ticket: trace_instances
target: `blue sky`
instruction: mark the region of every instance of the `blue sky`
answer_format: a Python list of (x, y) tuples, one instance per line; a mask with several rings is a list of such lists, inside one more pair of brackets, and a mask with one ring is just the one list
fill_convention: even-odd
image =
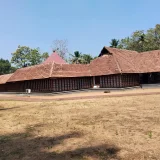
[(54, 39), (68, 39), (68, 48), (71, 53), (77, 50), (83, 53), (88, 53), (94, 56), (98, 55), (98, 54), (104, 45), (109, 45), (110, 39), (115, 38), (120, 39), (130, 35), (134, 30), (146, 30), (153, 27), (160, 22), (160, 0), (134, 0), (132, 1), (126, 0), (57, 0), (0, 0), (0, 57), (7, 59), (11, 59), (11, 53), (15, 51), (18, 45), (26, 45), (35, 48), (39, 46), (42, 52), (48, 51), (51, 54), (51, 46)]

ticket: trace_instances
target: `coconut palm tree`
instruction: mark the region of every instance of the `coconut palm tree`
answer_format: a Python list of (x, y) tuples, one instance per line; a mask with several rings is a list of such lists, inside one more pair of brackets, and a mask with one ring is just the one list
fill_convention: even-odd
[(119, 40), (115, 39), (112, 39), (110, 43), (111, 46), (109, 47), (117, 48), (119, 43)]
[(82, 62), (82, 55), (79, 51), (75, 51), (74, 54), (70, 54), (71, 56), (71, 60), (70, 58), (71, 63), (76, 63), (77, 64)]
[(82, 63), (84, 64), (88, 64), (92, 61), (90, 60), (93, 60), (93, 57), (89, 54), (83, 54), (82, 57)]

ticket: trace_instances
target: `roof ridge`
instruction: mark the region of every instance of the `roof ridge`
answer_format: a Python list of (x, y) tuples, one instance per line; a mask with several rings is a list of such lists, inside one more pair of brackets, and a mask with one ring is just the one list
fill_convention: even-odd
[(9, 74), (4, 74), (0, 75), (1, 76), (12, 75), (14, 73), (7, 73)]
[(132, 52), (141, 53), (143, 52), (139, 52), (132, 50), (124, 49), (112, 47), (103, 46), (107, 49), (113, 49), (123, 51), (127, 51)]
[(90, 64), (92, 63), (87, 64), (87, 65), (90, 76), (92, 76), (91, 69), (90, 68)]
[(143, 54), (144, 53), (148, 53), (158, 51), (160, 52), (160, 49), (156, 49), (158, 50), (153, 50), (140, 52), (137, 53)]
[(0, 75), (0, 84), (4, 84), (8, 82), (8, 81), (13, 75), (13, 73), (8, 74)]
[(122, 72), (122, 71), (120, 67), (119, 62), (117, 60), (116, 56), (112, 55), (114, 60), (115, 60), (117, 66), (119, 71), (120, 71), (121, 74)]
[(53, 67), (55, 63), (56, 62), (52, 62), (51, 71), (50, 69), (49, 79), (51, 76), (53, 71)]

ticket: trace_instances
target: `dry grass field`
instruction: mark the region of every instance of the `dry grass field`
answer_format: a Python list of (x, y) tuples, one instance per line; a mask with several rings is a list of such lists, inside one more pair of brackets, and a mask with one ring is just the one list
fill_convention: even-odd
[(103, 98), (87, 100), (73, 100), (63, 101), (41, 102), (29, 102), (7, 101), (0, 101), (0, 159), (3, 160), (102, 160), (115, 159), (133, 160), (160, 159), (160, 95), (150, 95), (146, 96), (142, 96), (109, 98)]

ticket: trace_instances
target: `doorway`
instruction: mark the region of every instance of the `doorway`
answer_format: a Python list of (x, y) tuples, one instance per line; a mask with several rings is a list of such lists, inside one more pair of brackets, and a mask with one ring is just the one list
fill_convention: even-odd
[(148, 84), (149, 82), (150, 76), (151, 75), (147, 73), (143, 73), (141, 76), (141, 81), (140, 79), (141, 83), (142, 84)]
[(159, 73), (155, 73), (157, 72), (153, 73), (144, 73), (140, 75), (140, 83), (143, 84), (150, 84), (159, 83), (160, 82), (159, 78), (159, 76), (160, 78)]
[(95, 76), (95, 85), (100, 85), (100, 77), (99, 76)]

